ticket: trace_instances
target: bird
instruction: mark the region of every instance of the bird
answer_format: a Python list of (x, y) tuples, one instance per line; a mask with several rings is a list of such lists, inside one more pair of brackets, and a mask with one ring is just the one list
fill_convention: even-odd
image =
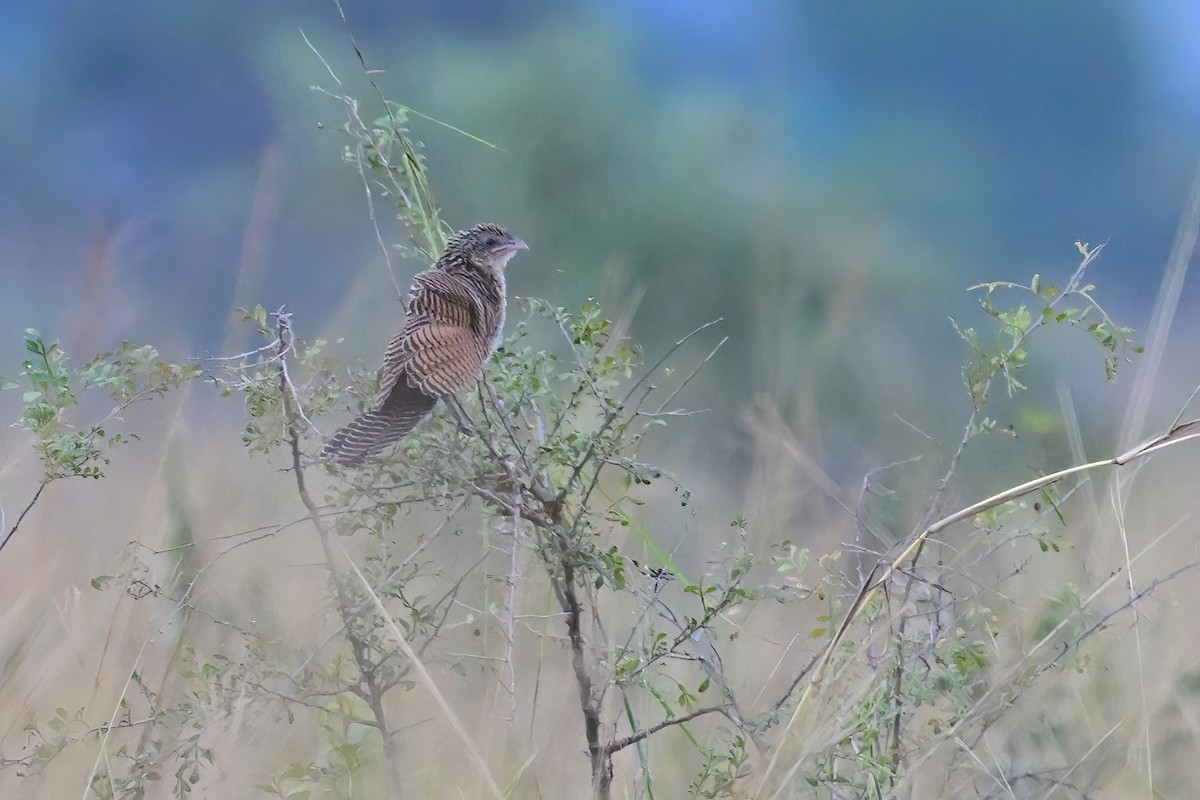
[(404, 438), (433, 408), (439, 399), (467, 389), (481, 376), (484, 364), (502, 341), (506, 307), (505, 267), (518, 251), (529, 249), (525, 242), (494, 223), (481, 223), (451, 235), (442, 254), (430, 268), (415, 275), (406, 300), (404, 322), (386, 349), (379, 382), (379, 391), (372, 408), (335, 433), (322, 450), (321, 458), (349, 468)]

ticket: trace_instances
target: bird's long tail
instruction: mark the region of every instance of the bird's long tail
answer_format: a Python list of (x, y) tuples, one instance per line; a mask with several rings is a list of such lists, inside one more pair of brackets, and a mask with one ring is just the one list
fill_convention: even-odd
[(367, 457), (384, 449), (406, 436), (436, 404), (437, 398), (425, 394), (401, 379), (380, 408), (370, 411), (354, 420), (335, 434), (322, 450), (321, 458), (334, 461), (344, 466), (357, 466)]

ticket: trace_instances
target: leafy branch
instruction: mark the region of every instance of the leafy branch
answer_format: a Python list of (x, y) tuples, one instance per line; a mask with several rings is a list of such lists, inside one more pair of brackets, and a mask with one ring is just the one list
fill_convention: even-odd
[[(158, 397), (201, 374), (200, 366), (192, 364), (176, 364), (163, 361), (153, 347), (123, 342), (116, 351), (99, 353), (78, 370), (72, 370), (69, 359), (58, 342), (48, 342), (37, 330), (30, 328), (24, 332), (24, 348), (30, 355), (24, 359), (17, 380), (0, 378), (0, 390), (22, 389), (22, 413), (15, 425), (36, 437), (33, 448), (42, 461), (43, 474), (37, 489), (11, 526), (5, 531), (0, 511), (0, 550), (7, 544), (49, 484), (62, 478), (79, 477), (98, 479), (104, 477), (111, 449), (137, 438), (137, 434), (127, 434), (111, 429), (123, 421), (121, 414), (135, 404)], [(96, 420), (80, 423), (72, 421), (70, 410), (80, 405), (80, 399), (92, 395), (107, 395), (112, 403), (110, 410)]]

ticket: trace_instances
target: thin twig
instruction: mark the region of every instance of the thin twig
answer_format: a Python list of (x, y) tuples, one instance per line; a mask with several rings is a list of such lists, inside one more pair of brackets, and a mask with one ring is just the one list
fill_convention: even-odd
[(4, 547), (16, 532), (27, 513), (31, 510), (38, 500), (46, 487), (52, 480), (48, 478), (44, 478), (32, 498), (22, 511), (14, 524), (10, 530), (8, 530), (0, 544), (0, 551)]
[(338, 77), (319, 51), (315, 47), (308, 38), (302, 28), (299, 31), (305, 43), (314, 54), (319, 59), (335, 82), (341, 87), (342, 82)]
[[(109, 722), (102, 735), (98, 752), (86, 782), (82, 798), (86, 800), (92, 789), (92, 784), (100, 765), (101, 759), (108, 759), (108, 740), (111, 732), (115, 726), (117, 715), (123, 707), (131, 684), (138, 673), (142, 657), (154, 635), (145, 637), (129, 670), (128, 675), (113, 709)], [(108, 768), (107, 773), (110, 783), (110, 789), (115, 793), (116, 789), (112, 784), (112, 770)]]
[(661, 415), (666, 407), (696, 376), (705, 365), (712, 359), (725, 343), (729, 342), (729, 336), (724, 336), (705, 357), (698, 362), (692, 370), (660, 404), (654, 413), (657, 415)]
[(670, 358), (675, 352), (691, 339), (705, 330), (723, 321), (723, 317), (719, 317), (697, 327), (677, 341), (664, 353), (657, 362), (647, 370), (643, 374), (630, 388), (623, 399), (622, 404), (627, 404), (637, 390), (649, 377), (657, 372)]
[(351, 569), (373, 601), (374, 607), (419, 678), (421, 683), (425, 685), (467, 752), (468, 756), (482, 776), (489, 789), (498, 800), (502, 800), (505, 796), (496, 784), (484, 759), (460, 720), (437, 687), (435, 682), (378, 596), (371, 588), (370, 584), (339, 543), (342, 553)]
[[(370, 663), (368, 645), (354, 632), (352, 602), (338, 575), (329, 533), (318, 508), (307, 491), (296, 422), (298, 415), (292, 405), (292, 395), (285, 371), (280, 368), (280, 387), (292, 457), (294, 474), (299, 495), (317, 532), (334, 588), (340, 614), (365, 690), (363, 699), (368, 703), (382, 736), (385, 756), (391, 780), (393, 797), (400, 797), (405, 786), (396, 741), (390, 736), (382, 700), (386, 688), (378, 682), (375, 666)], [(289, 315), (279, 314), (277, 318), (279, 331), (280, 355), (282, 362), (287, 351), (287, 342), (291, 339)]]
[(357, 149), (356, 168), (361, 180), (367, 201), (368, 213), (377, 242), (383, 254), (387, 271), (395, 289), (398, 297), (403, 298), (405, 294), (396, 276), (390, 257), (390, 252), (384, 240), (378, 223), (373, 200), (373, 194), (363, 166), (363, 149), (360, 143)]
[[(977, 402), (972, 404), (972, 410), (963, 429), (963, 434), (935, 491), (925, 516), (913, 531), (914, 534), (937, 516), (950, 482), (957, 470), (957, 466), (971, 439), (984, 402)], [(1100, 244), (1086, 254), (1068, 281), (1065, 288), (1047, 304), (1052, 310), (1078, 288), (1088, 267), (1098, 256), (1105, 246)], [(1005, 362), (1018, 350), (1022, 348), (1030, 335), (1043, 325), (1044, 317), (1038, 316), (1006, 352), (1004, 358)], [(978, 395), (985, 400), (999, 371), (995, 370), (990, 373)]]
[(516, 680), (514, 642), (514, 628), (517, 597), (517, 590), (521, 580), (522, 535), (523, 523), (521, 514), (522, 504), (520, 492), (514, 492), (513, 500), (514, 512), (512, 519), (512, 533), (511, 550), (505, 599), (505, 609), (500, 619), (505, 641), (504, 659), (506, 674), (505, 686), (509, 697), (507, 711), (507, 718), (509, 726), (514, 722), (516, 711)]
[(256, 366), (261, 363), (268, 364), (277, 360), (281, 357), (277, 351), (279, 342), (276, 340), (268, 343), (258, 348), (239, 354), (227, 356), (214, 356), (194, 357), (188, 360), (203, 362), (221, 362), (244, 361), (252, 357), (267, 352), (271, 352), (271, 356), (264, 362), (256, 362)]
[(727, 713), (728, 709), (726, 705), (716, 705), (696, 710), (687, 714), (666, 719), (652, 726), (606, 744), (604, 748), (610, 755), (643, 740), (656, 733), (669, 727), (686, 723), (701, 716), (713, 713)]

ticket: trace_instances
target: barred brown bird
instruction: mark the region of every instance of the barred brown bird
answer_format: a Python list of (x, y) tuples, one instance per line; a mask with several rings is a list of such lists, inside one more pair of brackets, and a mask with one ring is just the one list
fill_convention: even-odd
[(453, 235), (433, 267), (415, 276), (406, 304), (405, 322), (386, 350), (377, 399), (372, 409), (336, 433), (323, 450), (321, 456), (346, 466), (354, 466), (402, 438), (433, 408), (439, 398), (466, 389), (480, 376), (484, 363), (502, 339), (506, 305), (504, 269), (511, 258), (528, 245), (498, 225), (483, 223)]

